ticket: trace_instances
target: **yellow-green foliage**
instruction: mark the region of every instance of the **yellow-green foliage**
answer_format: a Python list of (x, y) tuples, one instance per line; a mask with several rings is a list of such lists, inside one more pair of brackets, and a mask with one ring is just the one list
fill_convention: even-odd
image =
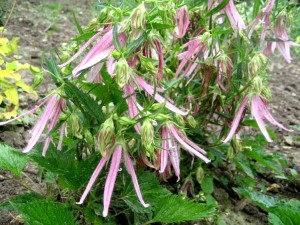
[(10, 40), (4, 37), (0, 37), (0, 119), (9, 119), (17, 115), (17, 111), (19, 107), (19, 92), (22, 91), (36, 95), (37, 95), (33, 88), (25, 83), (22, 79), (21, 74), (20, 76), (19, 71), (24, 70), (28, 70), (30, 69), (35, 71), (39, 71), (39, 69), (30, 65), (29, 63), (22, 64), (15, 60), (8, 60), (8, 57), (14, 54), (18, 49), (18, 38), (14, 38)]

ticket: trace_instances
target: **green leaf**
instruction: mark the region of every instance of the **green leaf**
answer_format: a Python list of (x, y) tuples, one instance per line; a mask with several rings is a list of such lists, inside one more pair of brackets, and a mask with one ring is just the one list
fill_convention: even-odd
[(127, 46), (126, 56), (125, 56), (126, 58), (130, 56), (132, 52), (134, 52), (143, 42), (146, 38), (148, 34), (147, 32), (144, 32), (139, 38), (132, 42)]
[(11, 204), (15, 210), (21, 213), (22, 218), (26, 224), (31, 225), (75, 225), (75, 218), (71, 211), (62, 204), (57, 203), (44, 199), (30, 199), (29, 201), (22, 203), (11, 202)]
[(154, 23), (148, 23), (146, 27), (148, 29), (153, 29), (157, 30), (164, 29), (174, 28), (176, 26), (172, 24), (168, 24), (158, 23), (152, 22)]
[(59, 181), (62, 186), (66, 188), (70, 188), (76, 190), (77, 190), (86, 184), (97, 164), (99, 160), (99, 156), (94, 154), (90, 155), (87, 159), (80, 161), (76, 160), (76, 153), (75, 151), (63, 149), (62, 151), (57, 151), (52, 144), (48, 147), (46, 158), (41, 154), (43, 145), (39, 144), (35, 150), (29, 153), (29, 157), (43, 168), (52, 173), (58, 175)]
[(89, 114), (92, 117), (96, 119), (100, 122), (104, 122), (105, 118), (105, 116), (101, 108), (98, 104), (89, 94), (85, 93), (70, 82), (67, 82), (65, 86), (65, 90), (67, 95), (71, 98), (73, 99), (75, 105), (85, 113)]
[(155, 207), (154, 217), (149, 223), (159, 222), (164, 223), (172, 223), (188, 221), (195, 221), (200, 220), (204, 218), (212, 216), (214, 213), (215, 209), (213, 206), (209, 206), (209, 207), (204, 204), (198, 203), (193, 202), (187, 199), (177, 196), (172, 195), (172, 196), (165, 197), (160, 200)]
[(75, 23), (75, 25), (80, 35), (84, 34), (84, 33), (80, 25), (74, 12), (72, 12), (73, 19)]
[(236, 154), (234, 159), (233, 159), (238, 168), (245, 172), (249, 177), (254, 178), (254, 174), (251, 167), (249, 160), (241, 153), (237, 153), (239, 154)]
[(121, 47), (118, 36), (118, 27), (116, 23), (115, 22), (113, 29), (113, 41), (115, 49), (118, 51), (122, 48)]
[(255, 0), (253, 8), (253, 12), (252, 16), (253, 20), (256, 18), (259, 12), (259, 8), (261, 3), (261, 0)]
[(8, 170), (14, 174), (18, 176), (21, 176), (23, 170), (27, 162), (27, 158), (26, 155), (19, 152), (15, 149), (9, 146), (2, 144), (0, 144), (0, 167), (5, 169)]
[(229, 0), (223, 0), (220, 4), (208, 12), (206, 16), (209, 17), (210, 17), (215, 14), (222, 10), (227, 4), (228, 4)]
[(84, 33), (80, 35), (75, 38), (71, 39), (71, 41), (80, 41), (84, 40), (84, 41), (89, 39), (97, 33), (98, 32), (86, 32), (88, 33)]
[(235, 192), (236, 192), (239, 194), (244, 196), (245, 197), (250, 198), (253, 202), (266, 211), (272, 207), (273, 207), (279, 204), (281, 201), (273, 197), (259, 193), (255, 192), (256, 191), (251, 191), (247, 189), (237, 188), (233, 188)]
[(213, 179), (212, 177), (206, 176), (201, 182), (201, 187), (202, 191), (206, 194), (210, 194), (213, 193), (214, 189)]
[(270, 209), (270, 214), (271, 218), (269, 218), (269, 220), (270, 224), (275, 225), (282, 225), (280, 224), (289, 225), (299, 225), (300, 223), (300, 208), (298, 204), (298, 206), (290, 205), (287, 203)]
[[(155, 206), (160, 199), (171, 194), (168, 190), (162, 187), (156, 177), (152, 174), (148, 172), (141, 172), (137, 174), (137, 177), (142, 194), (144, 201), (151, 206)], [(123, 186), (123, 190), (121, 195), (124, 196), (122, 199), (128, 206), (129, 208), (135, 212), (140, 213), (147, 213), (151, 212), (151, 207), (147, 208), (144, 208), (139, 201), (136, 195), (136, 193), (132, 183), (131, 177), (128, 175), (126, 180), (125, 181), (125, 185)]]
[(50, 51), (50, 57), (49, 59), (45, 58), (45, 62), (47, 66), (47, 68), (51, 76), (51, 77), (56, 85), (59, 86), (60, 86), (60, 83), (62, 80), (60, 73), (60, 70), (56, 63), (55, 58), (52, 51), (51, 53)]

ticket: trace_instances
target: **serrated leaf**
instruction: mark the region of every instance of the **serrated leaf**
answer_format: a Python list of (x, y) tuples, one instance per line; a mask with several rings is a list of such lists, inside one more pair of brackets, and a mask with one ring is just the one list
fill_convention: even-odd
[(104, 122), (105, 118), (105, 116), (101, 108), (95, 100), (88, 94), (84, 92), (71, 83), (69, 82), (65, 84), (65, 90), (68, 97), (73, 98), (74, 104), (82, 110), (83, 112), (88, 114), (92, 117), (96, 119), (100, 122)]
[(246, 174), (252, 178), (254, 178), (254, 174), (251, 167), (249, 160), (241, 153), (237, 153), (239, 154), (236, 154), (234, 159), (233, 159), (238, 168), (245, 172)]
[(22, 203), (11, 202), (11, 204), (15, 210), (21, 213), (22, 218), (26, 224), (31, 225), (75, 225), (75, 218), (72, 212), (62, 204), (61, 204), (44, 199), (30, 199), (29, 201)]
[(165, 197), (160, 200), (155, 207), (154, 217), (149, 223), (159, 222), (164, 223), (172, 223), (188, 221), (195, 221), (212, 216), (215, 210), (214, 206), (206, 206), (205, 204), (197, 203), (191, 201), (187, 199), (183, 199), (182, 197), (173, 195), (171, 196)]
[(13, 148), (3, 144), (0, 144), (0, 167), (5, 169), (8, 170), (14, 174), (18, 176), (21, 176), (23, 170), (27, 162), (27, 156), (19, 152)]
[(114, 24), (113, 29), (113, 41), (115, 49), (118, 51), (122, 48), (121, 47), (118, 36), (118, 28), (117, 24)]
[(274, 220), (275, 218), (275, 215), (271, 221), (272, 223), (270, 224), (278, 225), (281, 223), (280, 222), (285, 225), (296, 225), (300, 224), (300, 201), (294, 200), (290, 200), (290, 201), (282, 203), (270, 208), (268, 211), (272, 214), (276, 215), (276, 220)]
[(208, 176), (206, 176), (201, 182), (201, 187), (202, 191), (206, 194), (210, 194), (213, 193), (214, 189), (213, 178)]
[(77, 190), (83, 186), (84, 186), (87, 181), (90, 177), (97, 164), (99, 160), (99, 155), (91, 155), (86, 159), (80, 161), (76, 160), (76, 153), (71, 150), (66, 151), (64, 148), (62, 151), (57, 151), (52, 144), (49, 146), (46, 157), (42, 156), (41, 151), (42, 153), (42, 145), (37, 145), (35, 151), (31, 151), (28, 156), (35, 162), (39, 164), (39, 165), (52, 173), (57, 174), (60, 182), (63, 187), (72, 189)]
[(51, 77), (56, 85), (59, 86), (60, 86), (59, 81), (62, 79), (60, 74), (60, 70), (55, 61), (55, 56), (54, 58), (53, 52), (50, 52), (50, 57), (49, 59), (45, 58), (45, 62), (47, 66), (47, 69), (50, 73)]
[(234, 191), (243, 196), (249, 198), (258, 205), (258, 206), (267, 211), (272, 207), (273, 207), (279, 204), (281, 201), (271, 196), (270, 196), (245, 189), (239, 188), (234, 188)]

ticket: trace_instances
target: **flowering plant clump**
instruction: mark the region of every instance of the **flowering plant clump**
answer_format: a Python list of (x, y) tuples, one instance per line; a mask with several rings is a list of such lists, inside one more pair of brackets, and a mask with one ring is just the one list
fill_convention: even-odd
[[(266, 128), (265, 120), (283, 129), (288, 130), (273, 117), (268, 108), (270, 93), (267, 82), (269, 76), (267, 70), (271, 55), (277, 49), (287, 62), (291, 62), (290, 47), (298, 45), (287, 38), (288, 28), (284, 22), (288, 17), (287, 7), (275, 4), (275, 0), (236, 3), (232, 0), (186, 1), (147, 1), (124, 2), (118, 7), (104, 3), (100, 5), (99, 17), (91, 22), (72, 43), (64, 47), (58, 57), (61, 62), (58, 66), (53, 55), (45, 61), (49, 72), (58, 87), (36, 107), (14, 119), (15, 120), (47, 105), (31, 132), (31, 137), (23, 152), (30, 152), (29, 156), (45, 168), (49, 183), (59, 190), (60, 197), (72, 203), (72, 208), (80, 214), (80, 220), (100, 225), (105, 221), (118, 224), (123, 219), (133, 224), (168, 223), (202, 219), (212, 215), (217, 205), (210, 187), (214, 180), (225, 184), (231, 181), (213, 175), (214, 168), (228, 160), (235, 164), (241, 173), (233, 179), (234, 185), (239, 185), (241, 174), (248, 175), (253, 187), (256, 166), (249, 166), (254, 161), (284, 176), (277, 159), (272, 160), (247, 133), (242, 127), (246, 125), (259, 128), (267, 141), (271, 142), (273, 133)], [(169, 184), (174, 194), (158, 184), (157, 179)], [(47, 133), (43, 144), (35, 146), (42, 138), (43, 133)], [(40, 148), (45, 159), (36, 154)], [(251, 152), (250, 144), (258, 146)], [(176, 196), (175, 192), (183, 194), (184, 198)], [(188, 200), (191, 195), (195, 202)], [(126, 173), (120, 169), (124, 165)]]

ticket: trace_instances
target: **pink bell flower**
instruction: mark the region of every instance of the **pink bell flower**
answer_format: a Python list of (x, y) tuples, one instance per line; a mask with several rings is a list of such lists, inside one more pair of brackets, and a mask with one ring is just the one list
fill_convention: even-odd
[[(252, 115), (255, 119), (262, 133), (268, 142), (272, 142), (272, 140), (269, 135), (266, 129), (264, 120), (268, 120), (271, 124), (275, 125), (287, 131), (291, 131), (285, 127), (277, 121), (274, 118), (271, 114), (268, 109), (268, 106), (266, 101), (262, 96), (258, 96), (254, 95), (251, 98), (251, 113)], [(223, 142), (225, 143), (231, 140), (232, 139), (234, 134), (235, 134), (240, 122), (245, 109), (250, 99), (246, 96), (239, 108), (235, 117), (231, 125), (231, 128), (229, 133)]]
[[(120, 165), (122, 159), (122, 155), (126, 158), (124, 159), (126, 168), (132, 179), (133, 185), (135, 189), (138, 198), (141, 203), (145, 208), (150, 206), (146, 204), (143, 199), (134, 169), (133, 164), (128, 152), (123, 153), (123, 149), (121, 145), (117, 145), (113, 152), (110, 166), (108, 174), (106, 180), (104, 188), (103, 203), (103, 217), (106, 217), (108, 214), (110, 204), (113, 190), (115, 185), (116, 180)], [(100, 161), (93, 173), (80, 200), (77, 204), (82, 204), (87, 196), (100, 173), (107, 162), (109, 158), (109, 149), (105, 155)]]
[(189, 14), (185, 6), (183, 6), (177, 10), (175, 16), (174, 20), (175, 22), (176, 27), (175, 28), (175, 36), (180, 39), (183, 38), (186, 33), (188, 29), (188, 27), (190, 23)]

